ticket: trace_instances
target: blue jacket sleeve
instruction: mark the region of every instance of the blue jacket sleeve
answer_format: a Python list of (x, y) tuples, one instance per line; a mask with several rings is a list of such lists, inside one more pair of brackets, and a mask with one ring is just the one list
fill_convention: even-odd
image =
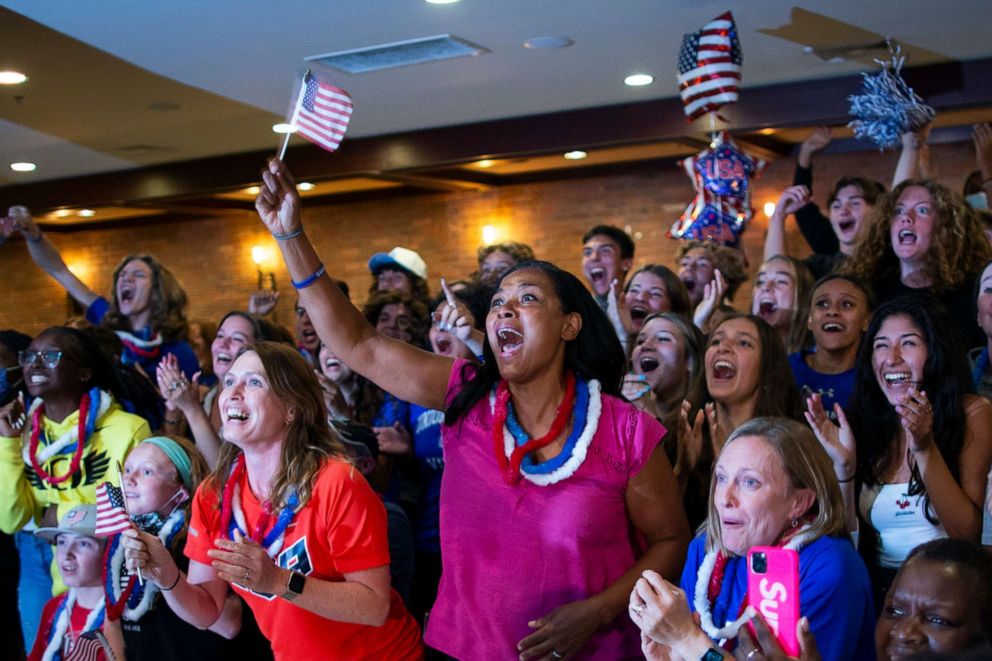
[(101, 296), (95, 299), (86, 310), (84, 314), (86, 320), (93, 325), (99, 325), (109, 310), (109, 302), (106, 298)]

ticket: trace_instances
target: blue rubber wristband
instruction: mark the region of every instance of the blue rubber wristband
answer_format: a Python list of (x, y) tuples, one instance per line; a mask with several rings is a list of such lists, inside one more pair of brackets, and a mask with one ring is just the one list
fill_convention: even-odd
[(283, 234), (275, 233), (272, 234), (273, 238), (278, 241), (283, 241), (292, 239), (302, 235), (304, 232), (302, 226), (291, 232)]
[(311, 275), (303, 280), (298, 282), (294, 280), (290, 282), (295, 289), (300, 290), (310, 286), (315, 283), (318, 279), (326, 273), (326, 267), (321, 263), (316, 271)]

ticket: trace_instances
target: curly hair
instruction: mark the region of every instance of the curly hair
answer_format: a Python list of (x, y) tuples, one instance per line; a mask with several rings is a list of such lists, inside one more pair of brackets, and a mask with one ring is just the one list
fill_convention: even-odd
[(119, 312), (119, 303), (117, 297), (117, 284), (121, 273), (127, 264), (134, 260), (140, 260), (148, 266), (152, 274), (152, 282), (149, 303), (151, 328), (162, 335), (164, 341), (171, 342), (185, 340), (188, 335), (186, 312), (187, 296), (184, 290), (172, 273), (154, 257), (148, 254), (131, 254), (122, 259), (114, 270), (110, 295), (110, 306), (102, 324), (116, 330), (139, 330), (131, 328), (128, 319)]
[[(272, 394), (282, 400), (293, 414), (288, 426), (286, 438), (280, 450), (280, 465), (273, 478), (269, 499), (275, 509), (283, 506), (295, 488), (301, 508), (309, 501), (317, 474), (327, 459), (346, 457), (343, 446), (329, 426), (323, 394), (312, 366), (298, 351), (282, 343), (263, 341), (243, 348), (236, 355), (252, 352), (258, 355)], [(216, 490), (219, 506), (221, 492), (236, 460), (243, 452), (236, 444), (224, 442), (216, 466), (205, 482), (205, 488)]]
[[(941, 307), (929, 296), (911, 295), (896, 298), (880, 306), (874, 313), (857, 358), (855, 382), (847, 415), (857, 443), (857, 476), (860, 482), (869, 486), (880, 484), (884, 471), (900, 459), (898, 437), (901, 428), (900, 417), (880, 387), (873, 363), (874, 346), (873, 340), (886, 320), (894, 316), (906, 316), (919, 330), (928, 351), (919, 388), (926, 392), (933, 408), (933, 441), (956, 481), (959, 477), (959, 456), (963, 447), (965, 433), (964, 398), (973, 388), (960, 334)], [(926, 487), (915, 463), (911, 468), (908, 495), (925, 495), (925, 515), (933, 522)]]
[(932, 180), (906, 180), (895, 187), (891, 193), (882, 196), (872, 212), (869, 222), (867, 235), (856, 247), (853, 255), (844, 264), (841, 272), (858, 277), (866, 283), (900, 277), (899, 260), (892, 249), (890, 231), (895, 214), (895, 209), (904, 191), (911, 187), (923, 187), (933, 198), (935, 217), (933, 234), (927, 257), (926, 275), (931, 279), (933, 290), (937, 293), (953, 290), (961, 285), (969, 275), (977, 273), (992, 257), (992, 248), (983, 240), (982, 225), (977, 216), (959, 195)]
[(720, 270), (727, 285), (725, 293), (726, 300), (732, 300), (742, 284), (747, 281), (747, 263), (746, 256), (741, 250), (709, 241), (690, 240), (681, 244), (677, 260), (681, 260), (689, 251), (698, 248), (706, 250), (710, 255), (716, 269)]
[(484, 246), (480, 246), (477, 250), (477, 262), (480, 267), (486, 258), (491, 254), (495, 252), (505, 252), (518, 263), (535, 259), (534, 253), (531, 247), (527, 244), (511, 241), (499, 243)]
[[(407, 276), (411, 284), (411, 292), (409, 295), (415, 300), (423, 304), (425, 307), (429, 305), (431, 298), (428, 285), (427, 280), (396, 264), (391, 264), (379, 270), (392, 270), (401, 272)], [(371, 304), (373, 298), (380, 292), (378, 281), (378, 273), (372, 274), (372, 280), (368, 292), (369, 299), (366, 304), (366, 307)]]

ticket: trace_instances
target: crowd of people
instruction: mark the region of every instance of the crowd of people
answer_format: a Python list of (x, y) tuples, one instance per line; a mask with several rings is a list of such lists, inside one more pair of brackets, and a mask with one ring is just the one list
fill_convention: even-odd
[[(992, 650), (992, 529), (989, 473), (992, 461), (992, 246), (983, 231), (992, 184), (992, 130), (982, 124), (974, 131), (979, 171), (959, 193), (929, 179), (919, 157), (927, 132), (907, 136), (891, 189), (853, 172), (835, 182), (824, 213), (811, 201), (812, 160), (831, 139), (828, 129), (815, 129), (800, 147), (794, 184), (784, 191), (771, 219), (749, 302), (733, 302), (750, 269), (741, 250), (709, 241), (687, 241), (673, 264), (635, 263), (635, 242), (617, 226), (595, 225), (582, 238), (579, 276), (540, 259), (528, 245), (511, 242), (480, 247), (477, 271), (430, 292), (426, 261), (402, 245), (369, 258), (370, 288), (362, 308), (353, 304), (346, 284), (332, 277), (306, 234), (300, 197), (286, 164), (274, 158), (265, 167), (255, 209), (279, 246), (297, 295), (294, 333), (272, 320), (277, 294), (264, 291), (213, 319), (188, 320), (184, 289), (167, 267), (148, 254), (127, 255), (114, 271), (109, 297), (100, 296), (75, 277), (27, 209), (13, 206), (1, 221), (5, 236), (22, 235), (30, 258), (85, 308), (85, 317), (30, 335), (0, 330), (0, 550), (8, 566), (17, 566), (16, 605), (22, 653), (29, 659), (626, 659), (787, 659), (778, 621), (755, 611), (748, 557), (753, 550), (779, 547), (797, 556), (798, 654), (803, 659), (957, 658)], [(802, 260), (786, 253), (788, 216), (794, 216), (813, 253)]]

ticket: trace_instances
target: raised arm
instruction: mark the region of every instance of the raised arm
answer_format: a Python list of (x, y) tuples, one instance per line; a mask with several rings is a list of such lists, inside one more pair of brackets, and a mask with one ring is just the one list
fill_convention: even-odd
[(69, 270), (57, 249), (37, 225), (26, 207), (15, 206), (10, 208), (9, 213), (12, 228), (21, 232), (27, 243), (29, 253), (36, 264), (63, 287), (85, 310), (99, 296)]
[(26, 423), (26, 414), (22, 395), (0, 408), (0, 530), (8, 534), (14, 534), (40, 513), (41, 507), (25, 474), (24, 462), (21, 454), (22, 446), (21, 434)]
[(442, 409), (453, 360), (449, 358), (426, 352), (377, 332), (326, 275), (325, 270), (314, 248), (303, 231), (300, 215), (301, 202), (293, 180), (284, 162), (272, 158), (262, 174), (264, 184), (256, 201), (256, 208), (263, 222), (276, 239), (295, 287), (299, 290), (301, 304), (305, 307), (319, 336), (340, 359), (359, 373), (402, 400), (419, 404), (432, 409)]
[(786, 218), (809, 203), (810, 195), (809, 190), (806, 186), (798, 185), (785, 189), (779, 198), (769, 222), (765, 241), (763, 258), (765, 262), (775, 255), (786, 255), (785, 231), (784, 227)]
[(916, 131), (908, 132), (902, 135), (902, 148), (893, 177), (892, 186), (894, 188), (903, 181), (910, 179), (915, 179), (927, 176), (927, 173), (922, 171), (922, 164), (927, 160), (927, 142), (932, 125), (928, 123)]

